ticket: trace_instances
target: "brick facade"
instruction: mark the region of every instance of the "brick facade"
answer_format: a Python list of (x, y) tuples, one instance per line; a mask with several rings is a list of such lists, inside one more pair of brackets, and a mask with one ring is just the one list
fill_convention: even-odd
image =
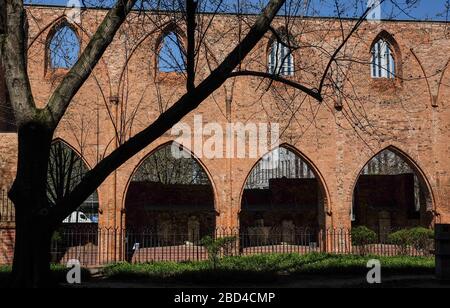
[[(261, 98), (257, 89), (261, 80), (248, 77), (238, 79), (230, 96), (232, 85), (229, 81), (196, 110), (184, 118), (183, 122), (192, 125), (194, 115), (202, 115), (205, 123), (214, 121), (225, 126), (229, 122), (281, 122), (286, 128), (281, 141), (310, 164), (319, 182), (319, 193), (323, 200), (323, 224), (327, 227), (349, 227), (354, 188), (362, 168), (374, 155), (387, 148), (399, 153), (415, 170), (429, 193), (427, 206), (435, 222), (450, 223), (450, 69), (444, 64), (449, 63), (450, 45), (448, 29), (443, 22), (386, 22), (379, 24), (363, 23), (358, 33), (359, 44), (353, 39), (355, 57), (370, 62), (370, 46), (380, 34), (389, 33), (395, 41), (395, 46), (399, 76), (395, 81), (371, 79), (369, 65), (355, 61), (349, 72), (354, 92), (362, 103), (363, 108), (349, 109), (351, 102), (343, 102), (342, 109), (327, 97), (322, 104), (306, 97), (306, 103), (297, 110), (298, 120), (287, 126), (292, 117), (278, 114), (275, 94), (269, 92)], [(185, 90), (184, 79), (176, 74), (163, 78), (155, 72), (156, 55), (151, 51), (161, 35), (156, 32), (140, 40), (125, 40), (124, 33), (142, 35), (140, 28), (127, 32), (129, 25), (125, 25), (94, 70), (93, 74), (75, 97), (55, 136), (62, 139), (80, 153), (91, 168), (116, 145), (114, 126), (120, 123), (121, 106), (127, 105), (128, 115), (136, 111), (136, 117), (128, 133), (136, 133), (152, 121)], [(258, 158), (211, 159), (201, 158), (200, 163), (205, 169), (212, 183), (217, 227), (238, 227), (242, 196), (246, 179), (252, 168), (257, 162)], [(64, 17), (64, 8), (29, 7), (29, 75), (36, 103), (42, 107), (65, 71), (54, 71), (47, 67), (46, 48), (52, 28)], [(108, 178), (98, 190), (100, 207), (99, 225), (105, 227), (125, 227), (126, 213), (125, 199), (132, 174), (146, 156), (160, 146), (175, 139), (167, 133), (127, 162)], [(3, 187), (8, 187), (13, 180), (16, 166), (17, 134), (3, 131), (0, 135), (0, 180)], [(86, 10), (82, 15), (81, 26), (74, 26), (84, 47), (106, 12), (102, 10)], [(325, 41), (332, 43), (339, 40), (339, 21), (331, 19), (307, 19), (300, 23), (310, 29), (337, 29), (326, 33)], [(213, 41), (233, 25), (232, 15), (221, 15), (216, 18), (211, 35)], [(223, 35), (223, 43), (207, 46), (219, 59), (234, 45), (225, 43), (231, 36)], [(268, 39), (257, 46), (250, 59), (266, 59)], [(307, 52), (295, 56), (296, 65), (303, 65), (315, 57)], [(324, 39), (317, 34), (304, 34), (304, 40)], [(363, 120), (349, 122), (347, 118), (356, 117), (355, 112), (364, 114)], [(205, 64), (197, 75), (200, 80), (206, 73)], [(5, 99), (4, 89), (0, 86), (0, 99)], [(126, 49), (130, 41), (135, 41), (135, 47)], [(257, 64), (250, 61), (248, 65), (258, 68)], [(272, 115), (263, 110), (274, 110)], [(345, 25), (353, 21), (344, 21)]]
[(13, 260), (13, 256), (15, 236), (15, 230), (12, 228), (1, 228), (0, 231), (0, 265), (5, 264), (11, 264)]

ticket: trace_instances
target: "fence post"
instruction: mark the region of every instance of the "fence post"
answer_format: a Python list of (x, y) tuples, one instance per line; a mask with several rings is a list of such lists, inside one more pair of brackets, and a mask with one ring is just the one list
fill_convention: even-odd
[(325, 229), (320, 229), (319, 234), (319, 251), (322, 253), (326, 253), (327, 251), (327, 239), (328, 231)]

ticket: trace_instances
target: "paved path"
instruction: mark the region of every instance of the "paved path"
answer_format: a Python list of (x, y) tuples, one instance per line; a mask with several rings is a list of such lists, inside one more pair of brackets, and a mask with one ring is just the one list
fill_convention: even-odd
[(206, 288), (210, 287), (219, 288), (235, 287), (242, 288), (361, 288), (373, 287), (386, 288), (450, 288), (450, 284), (442, 284), (437, 281), (433, 275), (410, 275), (408, 276), (393, 276), (385, 277), (380, 285), (370, 285), (366, 282), (365, 277), (357, 277), (353, 276), (345, 277), (331, 278), (328, 276), (322, 276), (306, 277), (295, 279), (286, 279), (283, 281), (279, 281), (272, 283), (265, 283), (222, 285), (218, 284), (212, 285), (180, 283), (165, 283), (143, 282), (125, 282), (102, 280), (91, 281), (76, 287), (89, 288)]

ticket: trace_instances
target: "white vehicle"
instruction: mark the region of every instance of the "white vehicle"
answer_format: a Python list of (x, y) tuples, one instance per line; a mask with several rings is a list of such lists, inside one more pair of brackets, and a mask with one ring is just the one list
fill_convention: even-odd
[(79, 211), (75, 211), (65, 219), (64, 219), (63, 223), (92, 223), (94, 222), (90, 219), (83, 213)]

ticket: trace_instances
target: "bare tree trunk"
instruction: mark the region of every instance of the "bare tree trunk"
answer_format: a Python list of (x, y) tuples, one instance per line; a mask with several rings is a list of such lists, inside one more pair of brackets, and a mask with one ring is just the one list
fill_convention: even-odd
[(29, 213), (25, 213), (17, 217), (20, 217), (16, 224), (16, 233), (14, 257), (13, 268), (11, 280), (11, 286), (15, 288), (30, 287), (50, 287), (53, 282), (51, 278), (50, 265), (50, 251), (51, 237), (53, 232), (45, 222), (35, 218)]
[(19, 140), (19, 154), (17, 176), (9, 194), (16, 208), (16, 230), (15, 249), (12, 276), (12, 287), (42, 287), (49, 286), (50, 280), (50, 251), (51, 237), (55, 227), (49, 215), (49, 205), (46, 190), (48, 161), (52, 132), (43, 125), (36, 123), (28, 123), (19, 128), (18, 136)]

